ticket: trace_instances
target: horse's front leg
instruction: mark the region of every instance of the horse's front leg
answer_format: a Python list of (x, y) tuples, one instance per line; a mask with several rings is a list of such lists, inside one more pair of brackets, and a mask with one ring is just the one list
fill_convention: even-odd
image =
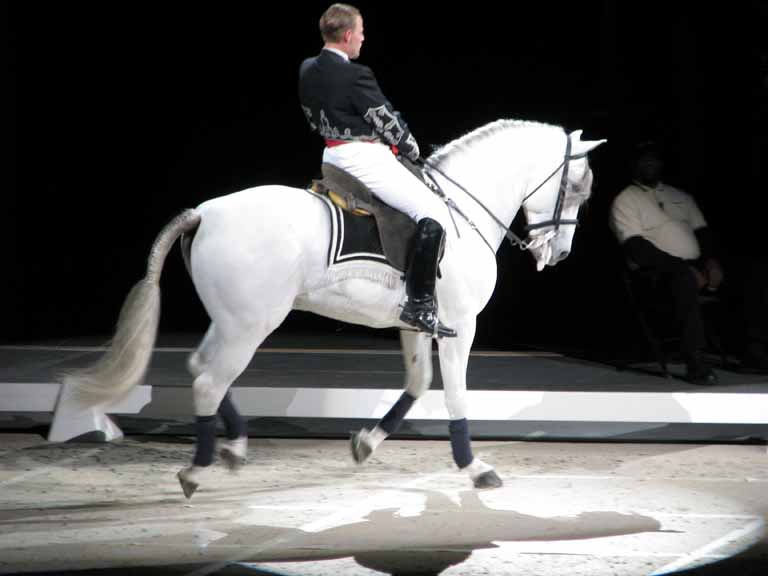
[(388, 436), (397, 431), (408, 412), (414, 403), (422, 394), (428, 390), (432, 380), (432, 342), (431, 337), (423, 333), (403, 329), (401, 333), (401, 343), (406, 374), (405, 389), (402, 395), (372, 430), (363, 429), (353, 434), (351, 438), (351, 449), (354, 460), (359, 464), (365, 461), (381, 443)]
[(494, 488), (502, 486), (502, 481), (491, 466), (473, 455), (467, 417), (466, 376), (469, 356), (477, 323), (473, 320), (460, 325), (458, 338), (442, 339), (438, 341), (440, 366), (446, 405), (450, 420), (449, 431), (453, 458), (459, 468), (467, 472), (476, 488)]

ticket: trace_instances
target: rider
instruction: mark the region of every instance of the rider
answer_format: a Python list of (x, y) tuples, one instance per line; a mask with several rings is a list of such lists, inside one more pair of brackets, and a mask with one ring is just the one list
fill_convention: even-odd
[(419, 160), (419, 147), (408, 127), (381, 91), (371, 69), (351, 62), (359, 56), (364, 37), (362, 16), (357, 8), (344, 4), (334, 4), (327, 9), (320, 19), (319, 26), (324, 43), (321, 54), (303, 61), (299, 73), (299, 96), (301, 105), (312, 129), (320, 134), (327, 142), (322, 161), (342, 169), (359, 179), (381, 200), (411, 217), (417, 224), (417, 231), (411, 251), (406, 278), (407, 301), (400, 317), (403, 322), (436, 336), (456, 337), (456, 332), (439, 322), (434, 295), (439, 255), (444, 239), (448, 213), (443, 203), (396, 159), (398, 151), (413, 161)]

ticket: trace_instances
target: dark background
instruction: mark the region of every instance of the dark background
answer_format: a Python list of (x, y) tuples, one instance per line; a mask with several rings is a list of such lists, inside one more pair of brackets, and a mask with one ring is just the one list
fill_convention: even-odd
[[(12, 2), (3, 5), (3, 117), (7, 142), (3, 174), (2, 245), (9, 248), (3, 269), (0, 340), (10, 342), (109, 336), (125, 293), (142, 275), (151, 242), (162, 226), (179, 211), (215, 196), (262, 184), (306, 185), (318, 172), (323, 143), (311, 134), (299, 107), (296, 90), (298, 64), (321, 48), (316, 21), (329, 2), (213, 3), (65, 2), (47, 4)], [(633, 330), (618, 275), (616, 244), (607, 227), (608, 205), (628, 179), (628, 153), (634, 141), (651, 138), (663, 141), (667, 151), (667, 181), (693, 193), (720, 239), (730, 285), (736, 287), (747, 251), (762, 252), (764, 182), (767, 3), (747, 0), (703, 8), (699, 2), (621, 2), (594, 0), (456, 4), (421, 2), (357, 2), (364, 15), (366, 39), (359, 62), (372, 66), (385, 93), (403, 114), (425, 151), (497, 118), (523, 118), (585, 130), (585, 137), (610, 140), (590, 156), (597, 183), (568, 261), (537, 274), (531, 257), (504, 246), (498, 255), (499, 279), (493, 300), (479, 318), (477, 343), (487, 347), (537, 346), (607, 355)], [(208, 322), (176, 249), (165, 266), (161, 332), (203, 332)], [(287, 332), (353, 333), (366, 330), (295, 312), (280, 329)]]

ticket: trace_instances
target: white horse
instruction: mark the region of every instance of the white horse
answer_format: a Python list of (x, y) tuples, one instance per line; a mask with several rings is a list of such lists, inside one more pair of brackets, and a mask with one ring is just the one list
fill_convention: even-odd
[[(159, 316), (159, 281), (165, 258), (179, 236), (196, 231), (186, 258), (195, 288), (212, 322), (198, 349), (189, 356), (197, 421), (197, 449), (193, 463), (178, 474), (187, 498), (198, 486), (202, 473), (213, 461), (216, 413), (223, 417), (229, 439), (219, 450), (226, 463), (234, 468), (244, 461), (247, 435), (227, 391), (268, 335), (280, 325), (291, 310), (304, 310), (363, 326), (400, 328), (406, 375), (405, 390), (401, 398), (373, 430), (362, 430), (351, 438), (354, 459), (362, 463), (397, 427), (414, 401), (428, 389), (432, 380), (431, 336), (409, 330), (398, 320), (405, 293), (401, 273), (381, 263), (352, 261), (339, 268), (329, 267), (327, 257), (331, 240), (328, 212), (323, 200), (305, 190), (281, 186), (259, 186), (208, 201), (179, 215), (160, 232), (149, 255), (146, 275), (126, 298), (109, 351), (93, 366), (65, 377), (65, 382), (87, 406), (106, 405), (122, 397), (143, 380), (154, 346)], [(531, 231), (527, 244), (540, 270), (565, 258), (570, 250), (579, 207), (590, 195), (592, 178), (586, 154), (604, 141), (580, 141), (581, 130), (568, 135), (558, 126), (503, 119), (475, 130), (440, 149), (427, 159), (427, 171), (464, 216), (456, 216), (456, 226), (446, 230), (446, 246), (436, 290), (441, 321), (457, 330), (458, 337), (437, 340), (453, 456), (458, 467), (467, 472), (476, 487), (494, 487), (502, 484), (492, 467), (472, 455), (467, 421), (466, 372), (478, 315), (493, 294), (497, 275), (495, 254), (521, 205)]]

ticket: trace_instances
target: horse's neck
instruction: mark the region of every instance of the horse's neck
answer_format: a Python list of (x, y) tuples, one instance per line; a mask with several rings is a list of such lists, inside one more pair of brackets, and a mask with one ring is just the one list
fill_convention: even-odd
[[(545, 168), (538, 169), (538, 165), (553, 163), (541, 134), (536, 134), (527, 139), (526, 129), (509, 128), (493, 135), (465, 150), (458, 150), (446, 157), (442, 163), (443, 171), (453, 180), (472, 194), (497, 218), (508, 228), (521, 207), (526, 190)], [(505, 236), (505, 230), (481, 207), (459, 188), (443, 180), (446, 194), (451, 197), (476, 225), (485, 239), (497, 250)]]

